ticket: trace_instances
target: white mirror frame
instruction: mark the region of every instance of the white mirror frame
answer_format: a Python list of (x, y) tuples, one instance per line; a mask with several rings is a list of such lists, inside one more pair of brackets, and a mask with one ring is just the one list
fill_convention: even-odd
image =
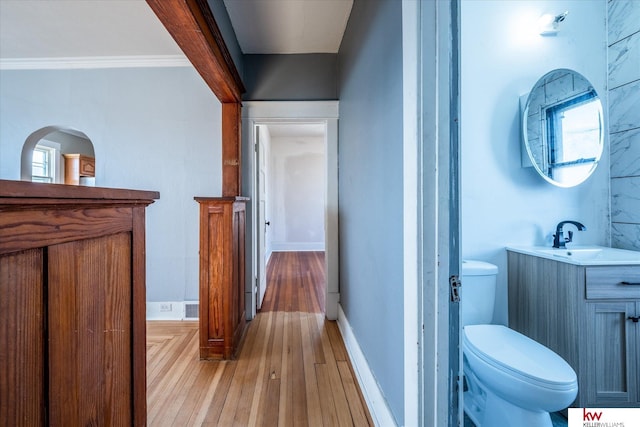
[[(548, 182), (559, 187), (572, 187), (580, 184), (593, 174), (598, 164), (604, 148), (604, 121), (602, 103), (592, 84), (582, 75), (575, 71), (567, 69), (556, 69), (547, 73), (538, 80), (529, 94), (522, 113), (522, 136), (529, 160), (540, 176)], [(546, 123), (546, 118), (541, 117), (543, 112), (552, 105), (557, 105), (590, 92), (594, 92), (597, 101), (598, 139), (599, 150), (593, 162), (585, 162), (585, 164), (592, 164), (591, 168), (574, 179), (561, 181), (550, 176), (543, 170), (544, 164), (540, 166), (540, 161), (533, 151), (531, 144), (531, 140), (542, 139), (540, 143), (543, 147), (543, 156), (547, 156), (548, 143), (547, 139), (548, 127)], [(552, 95), (547, 88), (561, 88), (559, 95), (556, 90)], [(572, 86), (568, 89), (559, 83), (570, 82)], [(561, 76), (559, 79), (549, 79), (555, 75)], [(539, 129), (537, 135), (531, 131), (535, 128)], [(530, 121), (530, 117), (538, 117), (534, 122)], [(530, 111), (534, 104), (535, 110)], [(542, 95), (544, 100), (539, 99)]]

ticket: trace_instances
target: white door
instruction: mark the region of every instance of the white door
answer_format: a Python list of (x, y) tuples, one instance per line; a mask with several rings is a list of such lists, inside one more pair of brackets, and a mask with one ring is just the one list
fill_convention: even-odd
[(260, 310), (266, 290), (266, 269), (267, 255), (266, 246), (268, 227), (269, 223), (266, 219), (266, 210), (267, 190), (266, 181), (267, 171), (265, 149), (263, 139), (260, 138), (261, 127), (256, 125), (256, 164), (258, 165), (256, 177), (257, 181), (256, 183), (258, 204), (257, 211), (257, 261), (258, 265), (257, 272), (257, 288), (256, 309)]

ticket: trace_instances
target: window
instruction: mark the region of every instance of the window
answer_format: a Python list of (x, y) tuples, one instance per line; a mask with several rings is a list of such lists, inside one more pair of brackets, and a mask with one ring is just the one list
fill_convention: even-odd
[(37, 182), (56, 183), (56, 177), (58, 153), (57, 144), (44, 144), (42, 140), (33, 150), (32, 165), (32, 181)]
[(549, 128), (548, 133), (548, 156), (548, 175), (554, 179), (560, 178), (577, 169), (587, 172), (593, 168), (601, 151), (600, 141), (602, 125), (600, 105), (597, 101), (597, 96), (593, 90), (574, 98), (567, 100), (546, 109), (547, 124)]

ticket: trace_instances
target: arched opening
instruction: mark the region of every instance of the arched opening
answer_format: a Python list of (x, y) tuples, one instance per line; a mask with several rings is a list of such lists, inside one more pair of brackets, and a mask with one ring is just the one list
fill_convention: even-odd
[(95, 153), (93, 144), (87, 135), (80, 131), (70, 128), (58, 126), (46, 126), (30, 134), (23, 146), (21, 157), (21, 180), (39, 182), (82, 185), (95, 186)]

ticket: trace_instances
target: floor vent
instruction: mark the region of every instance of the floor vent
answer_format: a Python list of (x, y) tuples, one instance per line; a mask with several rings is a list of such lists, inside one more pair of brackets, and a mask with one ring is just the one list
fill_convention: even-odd
[(185, 303), (185, 319), (198, 319), (199, 317), (199, 303), (195, 302), (197, 303)]

